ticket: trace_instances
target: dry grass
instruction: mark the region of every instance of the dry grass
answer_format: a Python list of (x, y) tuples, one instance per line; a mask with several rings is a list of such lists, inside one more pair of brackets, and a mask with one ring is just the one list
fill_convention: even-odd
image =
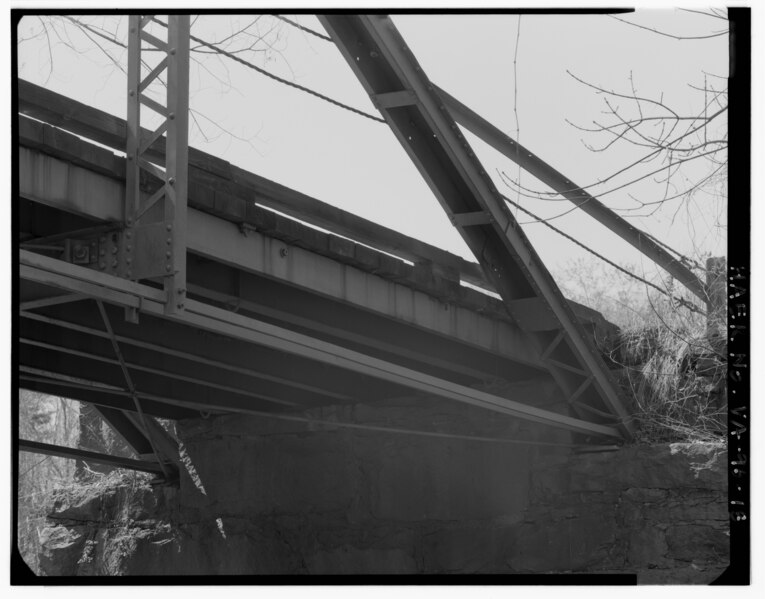
[(632, 329), (624, 334), (625, 349), (629, 353), (631, 348), (638, 348), (638, 353), (644, 353), (649, 336), (652, 346), (646, 361), (639, 365), (626, 365), (621, 378), (623, 384), (635, 400), (635, 415), (640, 425), (637, 440), (647, 442), (692, 441), (718, 442), (726, 429), (725, 382), (726, 364), (712, 353), (708, 343), (693, 330), (657, 329)]
[(623, 330), (620, 351), (623, 368), (622, 382), (635, 401), (635, 415), (640, 425), (637, 441), (650, 443), (680, 441), (691, 442), (695, 441), (714, 442), (724, 438), (727, 423), (725, 382), (727, 370), (725, 355), (712, 345), (715, 339), (709, 337), (706, 315), (692, 313), (667, 298), (648, 295), (647, 300), (651, 311), (646, 323)]
[[(724, 346), (709, 338), (707, 319), (704, 314), (692, 313), (663, 295), (629, 279), (622, 281), (597, 263), (573, 262), (558, 278), (566, 296), (597, 310), (622, 328), (619, 343), (600, 347), (620, 368), (618, 377), (624, 389), (633, 400), (633, 413), (640, 426), (635, 441), (645, 443), (713, 441), (724, 439), (727, 424), (726, 379), (727, 366)], [(693, 299), (670, 281), (665, 286), (672, 295)], [(718, 322), (713, 328), (725, 334), (725, 322)]]

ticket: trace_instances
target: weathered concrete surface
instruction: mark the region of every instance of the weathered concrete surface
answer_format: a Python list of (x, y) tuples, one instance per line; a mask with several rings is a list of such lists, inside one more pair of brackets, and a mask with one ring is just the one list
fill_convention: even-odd
[[(358, 574), (582, 572), (638, 572), (641, 582), (710, 582), (727, 563), (728, 540), (723, 451), (707, 446), (630, 447), (617, 452), (570, 456), (565, 449), (402, 435), (253, 417), (229, 416), (181, 423), (182, 456), (191, 469), (182, 475), (180, 489), (119, 486), (60, 499), (51, 514), (57, 524), (46, 529), (44, 568), (50, 574)], [(460, 405), (409, 398), (381, 405), (323, 409), (313, 414), (318, 419), (362, 422), (369, 425), (456, 432), (493, 437), (564, 440), (565, 434)]]
[[(503, 559), (528, 502), (530, 465), (541, 456), (564, 450), (354, 430), (257, 418), (225, 417), (184, 423), (181, 435), (205, 494), (186, 476), (182, 481), (180, 509), (186, 530), (199, 539), (192, 560), (208, 571), (238, 573), (362, 573), (489, 572), (508, 571)], [(382, 405), (324, 409), (314, 414), (317, 419), (359, 422), (375, 426), (446, 431), (510, 438), (535, 438), (542, 434), (542, 428), (456, 404), (408, 399)], [(210, 525), (221, 518), (222, 531)]]

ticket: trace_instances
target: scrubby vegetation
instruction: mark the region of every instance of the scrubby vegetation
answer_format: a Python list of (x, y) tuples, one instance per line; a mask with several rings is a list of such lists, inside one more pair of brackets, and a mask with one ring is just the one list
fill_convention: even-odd
[[(33, 572), (40, 574), (39, 550), (40, 546), (40, 535), (46, 525), (47, 516), (50, 510), (52, 498), (81, 485), (103, 484), (105, 477), (115, 469), (101, 465), (21, 451), (18, 456), (18, 548), (22, 557)], [(116, 435), (96, 411), (76, 401), (23, 390), (19, 390), (19, 438), (70, 447), (77, 447), (129, 457), (133, 455), (126, 443)], [(121, 476), (121, 471), (114, 476)]]
[[(71, 484), (75, 473), (75, 463), (71, 460), (19, 451), (18, 462), (18, 548), (24, 560), (35, 573), (39, 573), (39, 535), (44, 527), (51, 495), (55, 489)], [(21, 390), (19, 396), (19, 437), (30, 440), (76, 447), (79, 438), (79, 406), (76, 402), (32, 392)]]
[[(712, 317), (712, 322), (708, 324), (706, 313), (691, 311), (671, 298), (617, 272), (602, 263), (577, 260), (556, 274), (556, 279), (567, 297), (600, 311), (606, 318), (621, 328), (620, 340), (607, 348), (607, 353), (617, 370), (618, 377), (628, 396), (634, 400), (635, 415), (640, 427), (637, 441), (651, 443), (678, 441), (719, 441), (726, 429), (726, 365), (724, 347), (725, 312)], [(667, 279), (662, 285), (672, 296), (690, 300), (690, 295)], [(631, 265), (627, 270), (636, 271)]]

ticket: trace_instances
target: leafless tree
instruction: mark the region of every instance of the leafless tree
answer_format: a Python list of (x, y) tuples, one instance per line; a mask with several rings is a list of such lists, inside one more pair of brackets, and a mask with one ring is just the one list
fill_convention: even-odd
[[(200, 19), (219, 20), (221, 35), (214, 39), (193, 41), (191, 47), (191, 66), (197, 70), (200, 87), (214, 85), (223, 93), (240, 93), (231, 80), (230, 57), (236, 57), (255, 66), (277, 62), (291, 72), (291, 68), (284, 55), (286, 37), (284, 23), (272, 15), (258, 15), (206, 16), (194, 16), (191, 23), (193, 32)], [(58, 51), (66, 50), (102, 66), (104, 61), (113, 67), (112, 73), (105, 77), (104, 85), (108, 84), (112, 76), (120, 73), (127, 74), (127, 16), (99, 15), (36, 15), (25, 18), (19, 28), (18, 39), (20, 49), (26, 44), (43, 41), (43, 56), (39, 58), (40, 68), (47, 70), (47, 80), (52, 76)], [(222, 125), (221, 120), (190, 107), (191, 126), (207, 143), (224, 136), (244, 142), (257, 151), (252, 142), (258, 132), (247, 135), (240, 135)], [(142, 58), (145, 67), (148, 71), (156, 64), (148, 51)], [(162, 91), (154, 88), (165, 86), (164, 78), (158, 77), (158, 86), (152, 86), (146, 91), (149, 95)], [(148, 26), (161, 31), (161, 18)]]
[[(696, 109), (680, 110), (665, 100), (663, 93), (643, 94), (638, 91), (632, 71), (627, 77), (623, 89), (611, 89), (584, 79), (567, 70), (571, 77), (594, 92), (603, 102), (603, 117), (587, 125), (567, 122), (587, 136), (582, 141), (591, 152), (603, 153), (628, 146), (639, 151), (638, 157), (605, 176), (580, 188), (601, 199), (618, 191), (625, 193), (635, 202), (634, 206), (613, 209), (626, 217), (650, 216), (663, 206), (677, 204), (676, 210), (693, 200), (696, 193), (709, 194), (721, 199), (726, 197), (727, 155), (727, 120), (728, 100), (727, 77), (701, 71), (699, 82), (686, 84), (696, 93)], [(723, 11), (712, 9), (708, 11), (687, 11), (704, 15), (715, 25), (711, 32), (698, 35), (677, 35), (614, 16), (609, 17), (629, 26), (649, 31), (648, 35), (664, 36), (690, 43), (699, 43), (728, 34), (727, 17)], [(502, 172), (503, 181), (520, 196), (541, 200), (559, 199), (556, 193), (533, 189), (520, 185), (518, 179)], [(631, 193), (635, 185), (647, 179), (663, 184), (663, 193), (658, 197), (642, 200)], [(706, 162), (706, 169), (692, 169), (697, 174), (689, 176), (686, 167)]]

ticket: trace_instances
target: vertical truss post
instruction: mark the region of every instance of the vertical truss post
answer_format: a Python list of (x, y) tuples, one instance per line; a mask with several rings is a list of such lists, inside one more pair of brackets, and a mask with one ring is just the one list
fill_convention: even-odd
[(172, 235), (174, 239), (171, 268), (173, 275), (165, 279), (166, 301), (166, 312), (172, 313), (183, 309), (186, 291), (186, 234), (188, 179), (188, 127), (190, 27), (188, 14), (169, 17), (168, 42), (170, 46), (168, 57), (168, 87), (167, 102), (169, 114), (167, 153), (167, 174), (170, 184), (167, 190), (174, 195), (172, 202), (165, 201), (165, 222), (172, 224)]
[[(154, 20), (152, 16), (131, 15), (129, 19), (127, 129), (126, 152), (127, 156), (125, 218), (125, 230), (120, 240), (119, 255), (113, 262), (119, 263), (119, 273), (129, 279), (162, 278), (165, 295), (165, 313), (172, 314), (183, 310), (186, 291), (186, 226), (188, 179), (188, 105), (189, 83), (189, 39), (190, 27), (188, 15), (172, 15), (168, 17), (166, 42), (147, 31), (147, 25)], [(152, 132), (141, 127), (141, 107), (148, 108), (162, 118), (159, 124)], [(148, 161), (147, 151), (165, 141), (164, 165)], [(147, 57), (161, 56), (159, 62), (144, 75), (145, 62), (142, 51), (143, 43), (152, 51)], [(153, 83), (164, 86), (164, 103), (148, 90)], [(149, 193), (142, 192), (142, 181)]]

